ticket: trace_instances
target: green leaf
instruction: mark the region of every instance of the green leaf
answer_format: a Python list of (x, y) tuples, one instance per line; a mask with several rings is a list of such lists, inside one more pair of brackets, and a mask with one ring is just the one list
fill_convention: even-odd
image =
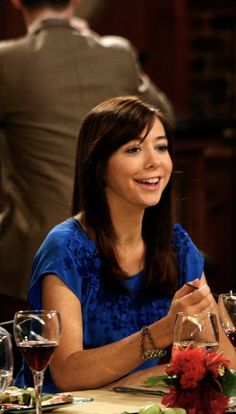
[(163, 384), (170, 386), (177, 386), (178, 384), (178, 380), (176, 377), (172, 377), (167, 375), (162, 375), (164, 376), (152, 376), (147, 379), (146, 383), (150, 386), (154, 386), (158, 385)]
[(222, 383), (223, 393), (229, 397), (236, 395), (236, 375), (232, 373), (228, 368), (222, 378)]
[(152, 376), (148, 378), (146, 382), (147, 384), (147, 385), (151, 386), (155, 386), (159, 384), (166, 384), (166, 379), (169, 377), (166, 375), (162, 375), (164, 376)]

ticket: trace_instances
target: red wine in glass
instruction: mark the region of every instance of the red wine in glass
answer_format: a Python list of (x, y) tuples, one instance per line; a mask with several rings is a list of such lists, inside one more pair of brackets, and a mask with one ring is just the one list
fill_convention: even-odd
[(35, 371), (42, 371), (46, 369), (58, 344), (56, 341), (52, 341), (48, 340), (47, 342), (33, 341), (21, 342), (17, 345), (23, 357), (31, 369)]
[(42, 412), (41, 402), (42, 388), (44, 377), (44, 373), (48, 365), (59, 342), (61, 331), (61, 321), (59, 312), (55, 310), (25, 310), (16, 312), (14, 318), (14, 337), (17, 345), (24, 359), (32, 371), (34, 381), (36, 414), (41, 414)]

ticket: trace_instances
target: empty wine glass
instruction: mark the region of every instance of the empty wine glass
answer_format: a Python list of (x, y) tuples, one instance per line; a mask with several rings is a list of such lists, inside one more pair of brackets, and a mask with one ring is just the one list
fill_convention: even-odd
[(13, 356), (11, 339), (11, 335), (4, 328), (0, 327), (0, 393), (4, 392), (5, 389), (11, 384), (13, 373)]
[(217, 351), (219, 346), (219, 332), (218, 327), (217, 318), (215, 314), (211, 312), (204, 312), (200, 314), (187, 315), (181, 312), (176, 315), (176, 318), (174, 328), (173, 347), (181, 346), (182, 347), (187, 347), (191, 341), (197, 346), (203, 347), (207, 350)]
[(34, 380), (35, 394), (36, 414), (41, 414), (42, 411), (41, 406), (41, 398), (44, 373), (53, 355), (53, 353), (58, 345), (61, 332), (61, 322), (59, 312), (54, 310), (30, 310), (26, 311), (17, 311), (14, 318), (14, 337), (17, 345), (23, 357), (32, 371)]
[(236, 294), (231, 291), (228, 293), (220, 294), (218, 300), (218, 305), (220, 318), (223, 329), (225, 333), (228, 337), (235, 348), (236, 350)]

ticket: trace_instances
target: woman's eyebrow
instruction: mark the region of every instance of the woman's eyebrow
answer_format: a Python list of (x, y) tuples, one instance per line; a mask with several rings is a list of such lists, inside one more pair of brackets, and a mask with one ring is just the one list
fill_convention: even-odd
[[(137, 137), (131, 140), (130, 142), (134, 141), (135, 143), (135, 141), (141, 143), (144, 141), (145, 141), (146, 137), (147, 136), (143, 137), (137, 136)], [(165, 139), (166, 140), (168, 141), (168, 139), (166, 135), (162, 136), (161, 134), (160, 136), (156, 136), (155, 139), (156, 141)]]
[(164, 136), (160, 135), (162, 136), (158, 136), (157, 135), (156, 140), (160, 140), (163, 139), (167, 140), (167, 138), (164, 134)]

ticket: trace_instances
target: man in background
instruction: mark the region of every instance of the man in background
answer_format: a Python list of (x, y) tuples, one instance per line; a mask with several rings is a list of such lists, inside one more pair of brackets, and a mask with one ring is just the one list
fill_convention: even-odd
[(74, 173), (75, 151), (80, 124), (85, 114), (99, 102), (112, 96), (125, 95), (138, 95), (143, 99), (158, 106), (165, 112), (171, 112), (171, 106), (165, 95), (153, 85), (148, 77), (139, 71), (132, 48), (126, 39), (111, 36), (101, 37), (94, 33), (82, 22), (73, 18), (74, 9), (77, 5), (77, 0), (11, 0), (15, 7), (21, 10), (28, 30), (26, 35), (20, 39), (0, 42), (0, 140), (2, 175), (2, 190), (4, 198), (4, 208), (0, 215), (0, 292), (7, 297), (25, 300), (30, 276), (33, 257), (48, 231), (56, 224), (70, 216)]

